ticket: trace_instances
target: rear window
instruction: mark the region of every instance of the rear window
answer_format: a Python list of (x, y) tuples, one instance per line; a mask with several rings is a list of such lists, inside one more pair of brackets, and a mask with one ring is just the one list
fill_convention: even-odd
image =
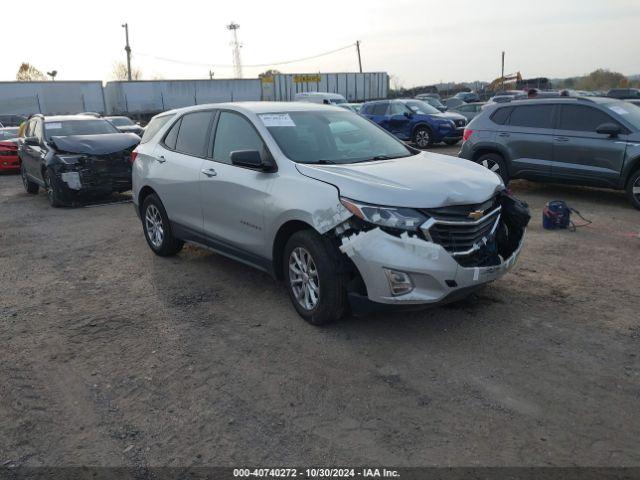
[(552, 116), (554, 105), (532, 105), (530, 106), (520, 106), (514, 107), (509, 119), (509, 125), (530, 128), (543, 128), (548, 129), (552, 128)]
[(369, 114), (374, 115), (385, 115), (387, 110), (388, 104), (389, 103), (379, 103), (377, 104), (373, 104), (375, 105), (369, 107), (368, 112)]
[(153, 117), (147, 126), (143, 135), (140, 143), (146, 143), (150, 141), (155, 135), (174, 115), (163, 115), (161, 116)]
[(500, 108), (495, 111), (490, 117), (493, 122), (500, 125), (505, 125), (512, 109), (511, 107), (506, 107), (504, 108)]

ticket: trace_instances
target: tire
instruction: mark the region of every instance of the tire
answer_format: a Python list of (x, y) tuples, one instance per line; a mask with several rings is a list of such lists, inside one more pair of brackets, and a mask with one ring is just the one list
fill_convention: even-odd
[(325, 325), (343, 317), (347, 309), (347, 278), (342, 272), (340, 254), (337, 249), (330, 241), (311, 230), (304, 230), (295, 233), (291, 236), (286, 244), (283, 257), (283, 268), (286, 285), (292, 302), (299, 315), (312, 325)]
[(24, 168), (24, 164), (21, 167), (21, 175), (23, 183), (25, 190), (28, 194), (37, 194), (39, 191), (39, 184), (35, 183), (28, 179), (26, 172)]
[(481, 156), (475, 162), (492, 171), (500, 176), (504, 182), (505, 186), (509, 183), (509, 176), (505, 161), (504, 161), (503, 157), (498, 154), (493, 153), (489, 153)]
[(141, 217), (145, 238), (149, 246), (154, 253), (160, 256), (171, 256), (176, 254), (185, 246), (183, 241), (173, 236), (170, 223), (165, 209), (157, 194), (151, 194), (145, 198), (142, 208)]
[(57, 182), (53, 179), (55, 178), (54, 174), (52, 170), (48, 168), (44, 171), (43, 178), (45, 183), (45, 187), (48, 199), (51, 206), (55, 208), (62, 206), (61, 194)]
[(627, 186), (627, 194), (630, 202), (635, 208), (640, 210), (640, 170), (636, 170), (631, 176), (628, 181)]
[(447, 145), (452, 146), (458, 144), (460, 141), (460, 139), (452, 139), (448, 140), (444, 140), (444, 143)]
[(413, 135), (413, 142), (418, 148), (422, 149), (427, 148), (433, 145), (433, 135), (430, 129), (426, 127), (420, 127), (416, 129)]

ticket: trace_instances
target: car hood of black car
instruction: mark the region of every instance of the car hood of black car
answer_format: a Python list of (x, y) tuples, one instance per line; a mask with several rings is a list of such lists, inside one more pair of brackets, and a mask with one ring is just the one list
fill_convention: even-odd
[(140, 142), (140, 137), (132, 133), (115, 133), (113, 134), (81, 135), (63, 136), (55, 136), (51, 137), (51, 142), (59, 152), (95, 155), (105, 155), (133, 148)]

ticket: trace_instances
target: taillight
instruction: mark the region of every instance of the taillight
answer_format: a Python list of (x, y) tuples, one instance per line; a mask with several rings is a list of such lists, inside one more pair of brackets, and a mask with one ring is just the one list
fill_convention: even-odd
[(134, 151), (134, 152), (131, 153), (131, 163), (133, 164), (135, 161), (137, 157), (138, 153)]
[(475, 132), (472, 130), (467, 128), (464, 130), (463, 137), (463, 141), (467, 141), (472, 135)]

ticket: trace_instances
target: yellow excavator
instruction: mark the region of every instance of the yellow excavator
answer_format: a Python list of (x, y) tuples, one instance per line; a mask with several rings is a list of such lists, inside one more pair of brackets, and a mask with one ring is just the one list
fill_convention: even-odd
[(503, 77), (499, 77), (492, 81), (485, 89), (491, 91), (502, 90), (515, 89), (516, 85), (523, 80), (520, 71), (515, 73), (506, 75)]

